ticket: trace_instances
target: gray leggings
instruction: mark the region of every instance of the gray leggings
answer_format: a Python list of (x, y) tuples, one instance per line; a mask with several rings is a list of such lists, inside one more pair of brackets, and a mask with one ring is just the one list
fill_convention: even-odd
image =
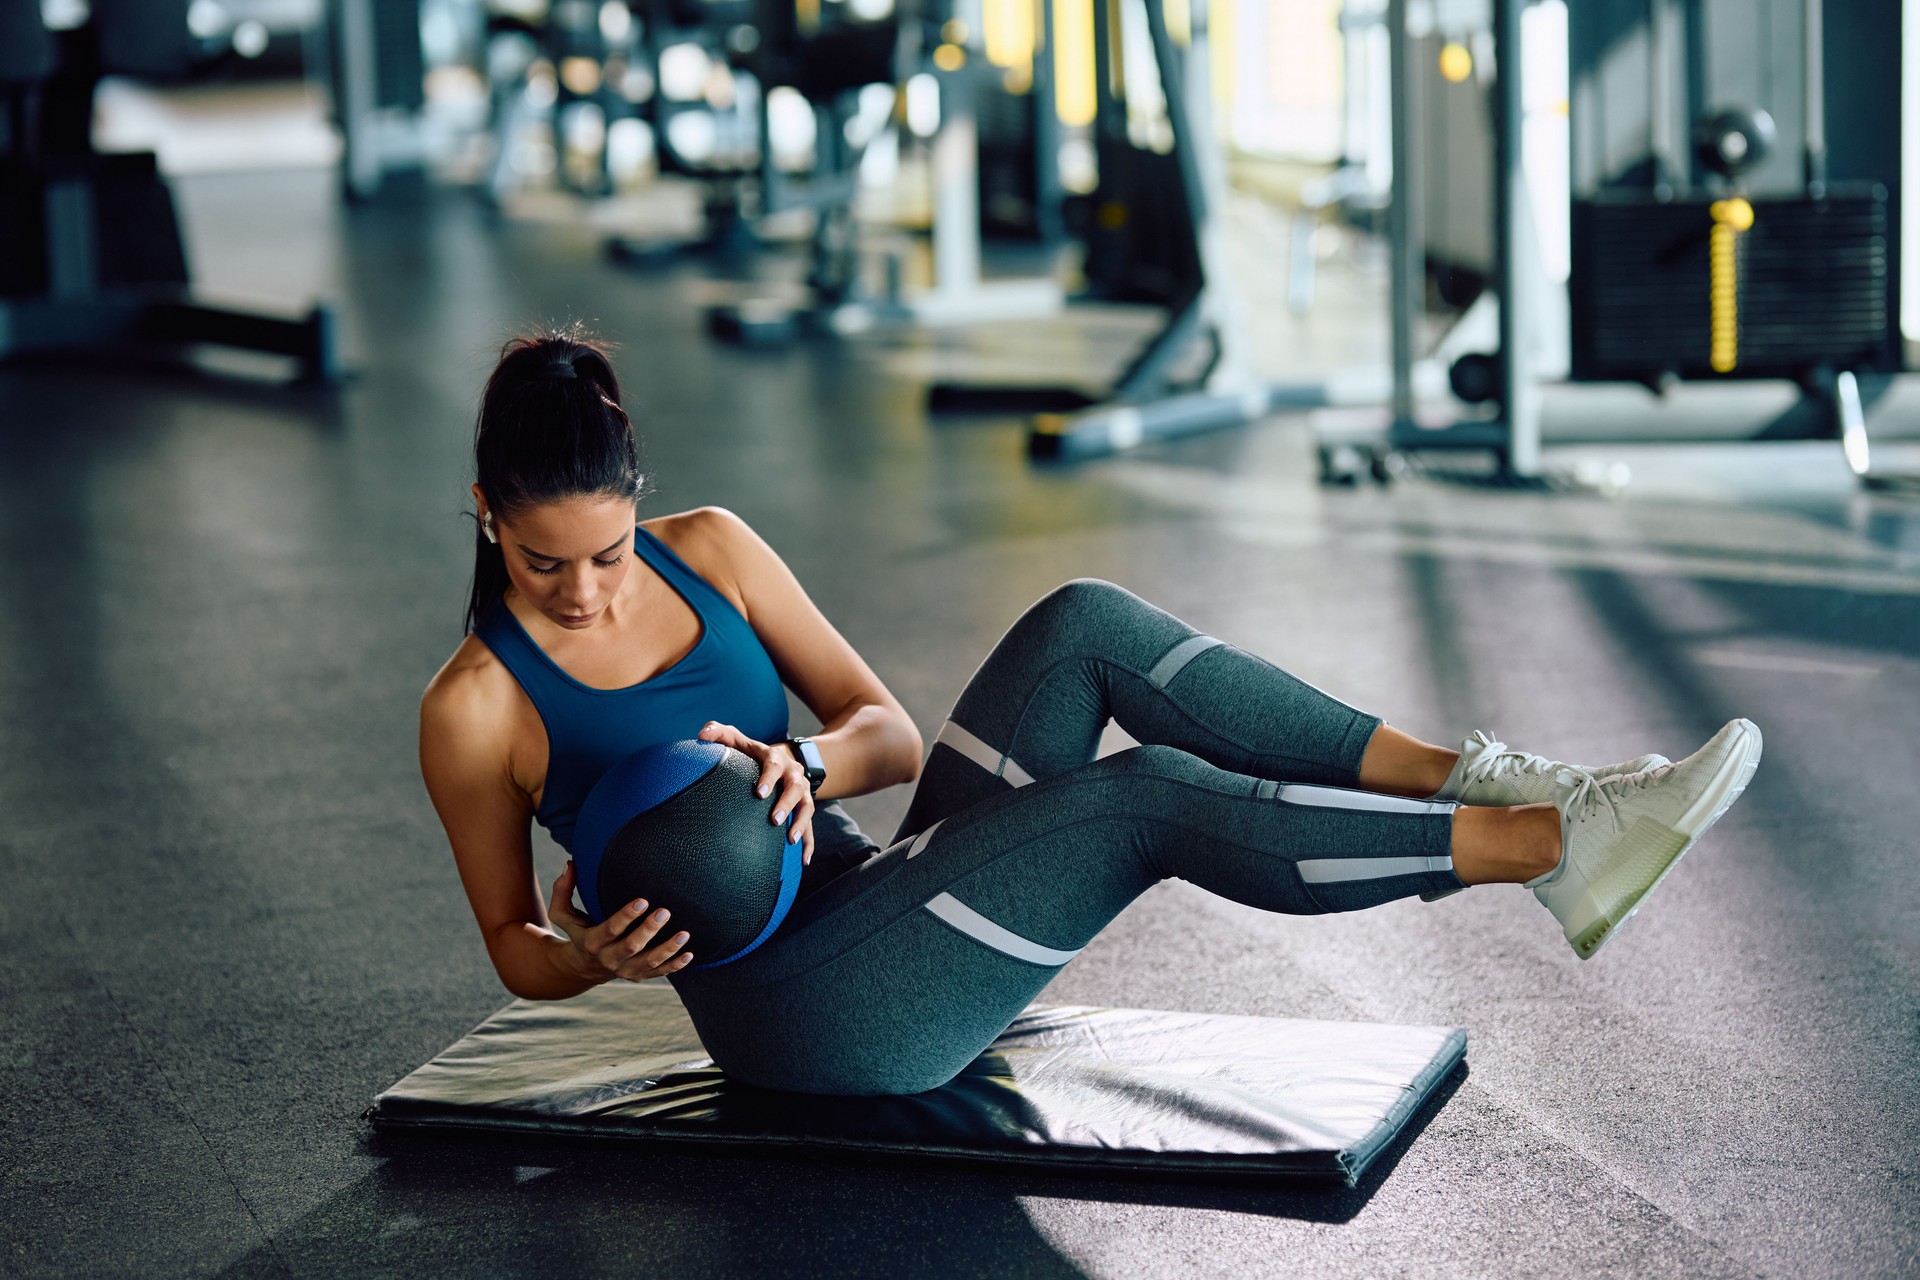
[[(1350, 790), (1369, 739), (1380, 723), (1252, 655), (1203, 635), (1116, 585), (1083, 579), (1054, 590), (1018, 619), (973, 677), (937, 738), (894, 844), (801, 900), (771, 941), (737, 963), (672, 978), (710, 1054), (727, 1073), (764, 1087), (825, 1094), (909, 1094), (943, 1085), (997, 1037), (1061, 968), (1141, 892), (1174, 876), (1241, 903), (1296, 915), (1361, 909), (1413, 894), (1460, 887), (1449, 856), (1453, 804), (1399, 799)], [(1145, 745), (1094, 760), (1100, 734), (1110, 718)]]

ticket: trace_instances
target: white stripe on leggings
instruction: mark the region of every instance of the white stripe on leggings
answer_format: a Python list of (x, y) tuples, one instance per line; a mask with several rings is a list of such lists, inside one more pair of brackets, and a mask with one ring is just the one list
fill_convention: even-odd
[(1158, 689), (1164, 691), (1169, 683), (1192, 661), (1202, 653), (1224, 643), (1213, 637), (1202, 634), (1196, 634), (1176, 646), (1161, 658), (1146, 676), (1147, 681)]
[(905, 858), (910, 859), (923, 852), (929, 842), (944, 820), (944, 818), (926, 829), (916, 837), (908, 849)]
[(1300, 784), (1280, 784), (1274, 793), (1283, 802), (1300, 806), (1357, 811), (1419, 815), (1451, 813), (1457, 806), (1452, 801), (1420, 800), (1331, 787)]
[(960, 932), (996, 950), (1034, 964), (1052, 967), (1062, 966), (1079, 954), (1079, 950), (1063, 951), (1042, 946), (1004, 928), (954, 898), (951, 894), (943, 893), (924, 904), (928, 911)]
[(1452, 871), (1453, 865), (1450, 855), (1366, 858), (1339, 858), (1304, 860), (1295, 864), (1303, 882), (1314, 884), (1360, 881), (1432, 872)]
[(1008, 756), (999, 752), (953, 721), (949, 720), (944, 723), (935, 740), (936, 744), (943, 744), (1015, 787), (1027, 785), (1035, 779)]
[(907, 845), (902, 860), (910, 859), (924, 851), (934, 834), (945, 819), (941, 819), (915, 836), (908, 841), (898, 841), (892, 846), (872, 852), (862, 865), (867, 865), (891, 854), (900, 848), (903, 843)]

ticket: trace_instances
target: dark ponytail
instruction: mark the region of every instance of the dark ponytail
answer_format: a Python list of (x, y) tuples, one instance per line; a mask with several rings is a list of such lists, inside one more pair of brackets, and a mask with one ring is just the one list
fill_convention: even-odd
[[(622, 407), (620, 389), (605, 347), (577, 323), (508, 340), (483, 393), (475, 430), (476, 480), (495, 521), (511, 522), (523, 510), (549, 502), (584, 497), (608, 497), (638, 502), (645, 492), (634, 430)], [(488, 541), (476, 518), (476, 560), (465, 624), (469, 632), (509, 583), (501, 547)]]

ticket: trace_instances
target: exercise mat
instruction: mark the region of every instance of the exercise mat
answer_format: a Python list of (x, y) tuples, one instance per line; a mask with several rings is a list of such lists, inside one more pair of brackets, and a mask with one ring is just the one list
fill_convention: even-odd
[(1462, 1029), (1081, 1007), (1032, 1006), (957, 1078), (935, 1091), (896, 1097), (831, 1097), (770, 1091), (731, 1081), (708, 1058), (670, 985), (609, 983), (564, 1003), (514, 1001), (378, 1097), (368, 1116), (380, 1128), (487, 1130), (721, 1147), (801, 1149), (834, 1153), (998, 1162), (1076, 1170), (1135, 1170), (1356, 1180), (1466, 1054)]

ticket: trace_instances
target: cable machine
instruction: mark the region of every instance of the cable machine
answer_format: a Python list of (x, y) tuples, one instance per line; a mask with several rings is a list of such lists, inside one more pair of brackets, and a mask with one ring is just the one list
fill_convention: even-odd
[[(1570, 6), (1573, 132), (1571, 374), (1575, 382), (1635, 381), (1661, 393), (1681, 380), (1793, 379), (1824, 412), (1766, 426), (1764, 438), (1835, 438), (1854, 473), (1867, 479), (1870, 462), (1861, 375), (1899, 371), (1896, 243), (1888, 184), (1872, 176), (1885, 162), (1857, 138), (1848, 181), (1829, 173), (1828, 23), (1822, 0), (1647, 0), (1639, 15), (1621, 6)], [(1415, 415), (1413, 378), (1426, 252), (1418, 219), (1422, 155), (1413, 144), (1413, 77), (1405, 0), (1390, 0), (1394, 164), (1390, 228), (1394, 391), (1385, 427), (1320, 429), (1321, 473), (1326, 481), (1389, 480), (1405, 455), (1441, 450), (1491, 453), (1499, 476), (1516, 484), (1542, 484), (1541, 382), (1535, 362), (1538, 307), (1550, 288), (1530, 220), (1522, 146), (1521, 14), (1528, 0), (1493, 0), (1496, 288), (1500, 296), (1498, 340), (1493, 352), (1470, 353), (1451, 370), (1456, 395), (1488, 403), (1491, 415), (1430, 425)], [(1855, 131), (1897, 132), (1899, 76), (1860, 74), (1848, 89), (1848, 122)], [(1709, 59), (1710, 38), (1768, 31), (1773, 42), (1750, 59)], [(1888, 1), (1846, 12), (1854, 39), (1899, 23), (1899, 5)], [(1643, 78), (1626, 94), (1610, 84), (1636, 34), (1646, 50)], [(1637, 129), (1644, 145), (1621, 140)]]

